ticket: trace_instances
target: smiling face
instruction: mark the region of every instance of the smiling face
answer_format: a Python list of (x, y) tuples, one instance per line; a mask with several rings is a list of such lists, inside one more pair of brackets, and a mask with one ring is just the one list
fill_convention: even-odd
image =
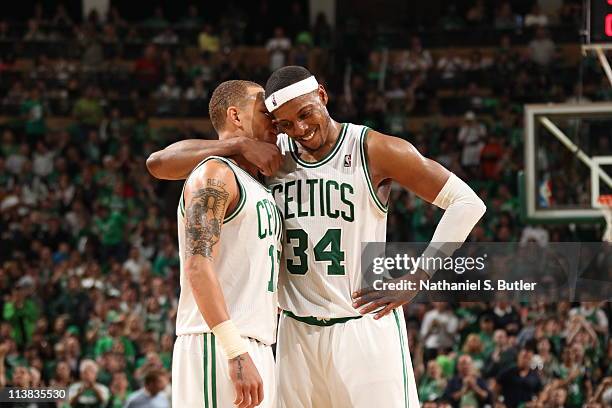
[(319, 85), (319, 89), (310, 93), (293, 99), (284, 104), (274, 111), (273, 114), (279, 132), (286, 134), (297, 142), (307, 150), (311, 152), (318, 150), (324, 146), (329, 134), (330, 127), (332, 122), (326, 107), (328, 96), (323, 86)]

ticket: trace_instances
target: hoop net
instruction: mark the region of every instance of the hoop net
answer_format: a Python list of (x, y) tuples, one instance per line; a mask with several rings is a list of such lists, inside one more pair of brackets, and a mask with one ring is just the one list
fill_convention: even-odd
[(607, 226), (603, 238), (602, 236), (602, 241), (608, 242), (612, 242), (612, 194), (603, 195), (599, 196), (597, 201), (601, 205), (600, 209), (603, 213)]

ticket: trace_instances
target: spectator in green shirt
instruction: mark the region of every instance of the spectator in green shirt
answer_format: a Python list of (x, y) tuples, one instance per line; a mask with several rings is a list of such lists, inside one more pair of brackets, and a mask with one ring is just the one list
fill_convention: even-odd
[(109, 391), (107, 387), (95, 381), (98, 371), (98, 365), (92, 360), (85, 359), (80, 364), (80, 381), (75, 383), (70, 386), (68, 392), (69, 396), (70, 406), (75, 408), (98, 407), (103, 407), (109, 401)]
[(86, 89), (83, 95), (75, 103), (72, 113), (74, 117), (80, 124), (93, 127), (99, 125), (104, 117), (104, 113), (95, 87), (90, 85)]
[(106, 407), (109, 408), (123, 408), (130, 392), (129, 385), (126, 374), (123, 372), (118, 372), (113, 375), (110, 387), (111, 396), (108, 403)]
[(28, 296), (27, 287), (32, 284), (22, 278), (10, 296), (8, 301), (4, 302), (3, 315), (3, 319), (9, 322), (12, 327), (12, 336), (20, 347), (27, 345), (30, 341), (35, 328), (39, 313), (39, 309), (35, 302)]
[(430, 401), (434, 401), (442, 396), (446, 387), (447, 382), (446, 378), (444, 378), (442, 370), (436, 360), (430, 360), (427, 365), (427, 371), (420, 381), (418, 389), (419, 399), (423, 402)]
[(101, 206), (99, 212), (94, 219), (94, 224), (96, 232), (103, 246), (103, 252), (104, 258), (111, 257), (120, 257), (124, 251), (123, 250), (125, 224), (127, 220), (123, 214), (115, 211), (111, 212), (105, 207)]
[(483, 346), (482, 354), (485, 358), (489, 356), (493, 351), (495, 346), (493, 339), (494, 333), (494, 321), (491, 315), (485, 314), (480, 317), (480, 331), (477, 333)]
[(20, 108), (21, 112), (25, 119), (25, 132), (31, 145), (36, 141), (40, 139), (46, 133), (46, 126), (44, 118), (44, 108), (40, 98), (40, 93), (37, 87), (34, 87), (30, 92), (29, 97), (23, 101)]
[(178, 265), (179, 259), (178, 261), (177, 253), (174, 247), (171, 243), (167, 243), (164, 247), (163, 251), (155, 258), (152, 268), (152, 270), (156, 275), (161, 276), (168, 276), (168, 270), (171, 266)]
[(94, 347), (94, 354), (95, 358), (98, 358), (108, 351), (122, 350), (126, 358), (126, 361), (134, 363), (135, 351), (133, 343), (125, 336), (123, 334), (123, 316), (114, 311), (109, 311), (107, 317), (107, 321), (109, 325), (107, 334), (99, 338)]
[(484, 346), (479, 335), (473, 333), (468, 335), (465, 342), (460, 355), (468, 355), (471, 357), (473, 364), (473, 368), (480, 373), (485, 363), (485, 357), (483, 352)]

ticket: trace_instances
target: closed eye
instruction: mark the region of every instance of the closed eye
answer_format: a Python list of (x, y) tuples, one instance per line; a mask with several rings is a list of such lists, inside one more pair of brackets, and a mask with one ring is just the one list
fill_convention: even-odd
[(300, 114), (299, 117), (300, 120), (303, 120), (309, 117), (312, 113), (312, 111), (308, 110), (310, 111), (306, 111)]
[(277, 127), (281, 132), (285, 132), (292, 126), (292, 122), (286, 121), (280, 121), (282, 122), (277, 122)]

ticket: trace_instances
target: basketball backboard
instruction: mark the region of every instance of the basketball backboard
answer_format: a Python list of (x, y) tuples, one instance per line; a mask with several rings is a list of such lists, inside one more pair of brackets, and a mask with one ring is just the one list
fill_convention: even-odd
[(541, 104), (525, 106), (525, 160), (524, 211), (527, 222), (599, 222), (603, 217), (597, 201), (600, 195), (612, 193), (612, 103), (568, 103), (566, 104)]

